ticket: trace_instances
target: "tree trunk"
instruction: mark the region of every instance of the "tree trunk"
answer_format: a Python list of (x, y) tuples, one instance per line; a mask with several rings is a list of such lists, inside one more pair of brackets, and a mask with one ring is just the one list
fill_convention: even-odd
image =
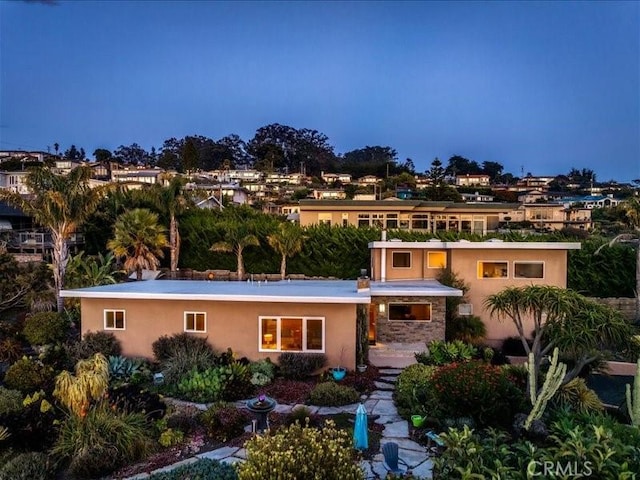
[(142, 268), (140, 267), (136, 267), (136, 281), (141, 281), (142, 279)]
[(280, 275), (281, 273), (281, 279), (284, 280), (286, 276), (286, 255), (282, 255), (281, 262)]
[(52, 230), (51, 232), (52, 238), (52, 248), (54, 285), (56, 294), (57, 310), (60, 314), (64, 309), (64, 301), (59, 292), (64, 289), (64, 280), (66, 269), (69, 259), (69, 254), (68, 245), (66, 239), (56, 231)]
[(237, 255), (237, 280), (240, 281), (244, 280), (244, 276), (243, 255), (243, 250), (242, 248), (238, 248)]
[(170, 245), (170, 270), (173, 274), (173, 272), (177, 271), (177, 222), (175, 218), (175, 215), (171, 215), (170, 222), (170, 226), (169, 233), (170, 237), (169, 241)]

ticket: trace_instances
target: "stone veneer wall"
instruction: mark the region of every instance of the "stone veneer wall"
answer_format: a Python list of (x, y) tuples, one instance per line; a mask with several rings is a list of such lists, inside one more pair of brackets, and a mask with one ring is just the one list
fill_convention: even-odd
[(602, 304), (607, 305), (620, 311), (626, 319), (631, 321), (635, 319), (636, 309), (636, 302), (635, 298), (628, 298), (624, 297), (616, 298), (603, 298), (589, 297), (593, 300), (597, 302)]
[[(420, 342), (427, 343), (433, 340), (445, 340), (445, 317), (446, 305), (444, 297), (376, 297), (372, 298), (372, 304), (376, 317), (376, 336), (378, 341), (385, 342), (415, 343)], [(388, 317), (389, 309), (385, 307), (385, 312), (381, 313), (377, 305), (385, 303), (431, 303), (432, 307), (432, 318), (431, 322), (408, 321), (389, 321)]]

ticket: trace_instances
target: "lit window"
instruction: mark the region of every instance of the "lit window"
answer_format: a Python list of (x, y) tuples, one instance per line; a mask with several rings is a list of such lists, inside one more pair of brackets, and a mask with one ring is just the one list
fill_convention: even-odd
[(497, 261), (484, 262), (480, 261), (478, 264), (478, 278), (508, 278), (508, 263), (505, 261)]
[(420, 304), (419, 302), (414, 304), (388, 304), (389, 312), (389, 321), (431, 321), (431, 304), (429, 303)]
[(202, 312), (185, 312), (184, 317), (184, 332), (206, 332), (206, 313)]
[(324, 318), (320, 317), (259, 317), (259, 351), (288, 351), (311, 352), (324, 352)]
[(434, 269), (441, 269), (446, 267), (446, 252), (438, 251), (433, 252), (427, 252), (427, 267)]
[(544, 264), (541, 262), (514, 262), (514, 278), (533, 278), (540, 279), (544, 278)]
[(395, 268), (411, 268), (411, 252), (392, 252), (392, 266)]
[(125, 310), (104, 310), (104, 330), (125, 330)]

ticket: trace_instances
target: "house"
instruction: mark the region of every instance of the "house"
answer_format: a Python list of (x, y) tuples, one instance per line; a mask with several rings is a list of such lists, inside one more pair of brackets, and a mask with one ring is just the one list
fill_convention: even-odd
[(530, 222), (533, 227), (538, 230), (559, 230), (565, 228), (575, 228), (585, 230), (591, 229), (593, 225), (591, 218), (591, 210), (585, 207), (572, 206), (568, 208), (561, 204), (553, 203), (536, 203), (532, 204), (524, 204), (517, 208), (506, 214), (501, 214), (500, 221), (505, 223), (512, 222)]
[(485, 174), (467, 174), (463, 175), (457, 175), (455, 179), (455, 185), (458, 186), (485, 186), (485, 187), (490, 185), (490, 176)]
[(417, 200), (401, 200), (393, 199), (368, 201), (362, 200), (335, 200), (329, 201), (300, 199), (300, 225), (305, 226), (320, 223), (334, 225), (383, 228), (434, 233), (444, 231), (470, 232), (482, 234), (498, 229), (500, 215), (506, 215), (519, 206), (515, 204), (491, 203), (481, 203), (477, 204), (446, 202), (433, 202)]
[(5, 189), (23, 195), (31, 194), (30, 190), (26, 184), (26, 179), (29, 171), (0, 171), (0, 189)]
[(358, 310), (365, 310), (368, 320), (368, 337), (370, 342), (393, 343), (422, 343), (445, 338), (446, 298), (463, 296), (461, 290), (441, 284), (437, 279), (444, 270), (451, 270), (469, 286), (466, 301), (459, 308), (458, 315), (478, 315), (486, 324), (488, 342), (495, 344), (516, 333), (510, 322), (491, 318), (484, 306), (486, 296), (500, 291), (507, 286), (538, 284), (566, 287), (567, 251), (581, 248), (579, 243), (530, 242), (526, 243), (493, 241), (481, 242), (457, 241), (403, 242), (399, 240), (387, 240), (384, 232), (381, 240), (369, 244), (371, 255), (371, 279), (347, 280), (315, 280), (247, 282), (172, 280), (153, 280), (62, 291), (61, 296), (81, 298), (82, 334), (91, 331), (110, 331), (121, 341), (124, 355), (152, 357), (152, 342), (161, 336), (184, 332), (204, 337), (219, 351), (231, 347), (237, 355), (253, 359), (270, 358), (275, 361), (282, 351), (325, 353), (331, 365), (355, 366), (356, 321)]
[(515, 328), (509, 320), (502, 321), (492, 318), (484, 307), (486, 297), (510, 286), (549, 285), (566, 288), (568, 250), (580, 249), (581, 243), (557, 242), (504, 242), (496, 239), (483, 242), (471, 242), (462, 240), (455, 242), (443, 242), (433, 239), (427, 242), (404, 242), (393, 239), (369, 243), (371, 258), (372, 297), (370, 311), (370, 336), (384, 342), (397, 342), (400, 335), (420, 341), (424, 339), (423, 328), (429, 328), (437, 334), (444, 329), (444, 305), (446, 296), (456, 296), (451, 290), (445, 290), (436, 280), (445, 269), (451, 271), (469, 287), (465, 303), (460, 305), (458, 315), (476, 315), (484, 321), (487, 331), (486, 342), (498, 346), (504, 338), (517, 335)]
[(494, 196), (492, 195), (481, 194), (478, 192), (473, 193), (464, 193), (460, 194), (463, 200), (467, 203), (490, 203), (494, 201)]

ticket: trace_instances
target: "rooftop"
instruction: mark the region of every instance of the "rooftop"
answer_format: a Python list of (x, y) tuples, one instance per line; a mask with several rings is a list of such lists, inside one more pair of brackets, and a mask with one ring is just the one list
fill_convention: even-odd
[(331, 304), (344, 303), (370, 303), (369, 294), (358, 294), (355, 280), (310, 280), (262, 282), (212, 281), (182, 280), (149, 280), (61, 291), (61, 297), (133, 299), (192, 300), (204, 300), (250, 302), (315, 303), (327, 303)]

